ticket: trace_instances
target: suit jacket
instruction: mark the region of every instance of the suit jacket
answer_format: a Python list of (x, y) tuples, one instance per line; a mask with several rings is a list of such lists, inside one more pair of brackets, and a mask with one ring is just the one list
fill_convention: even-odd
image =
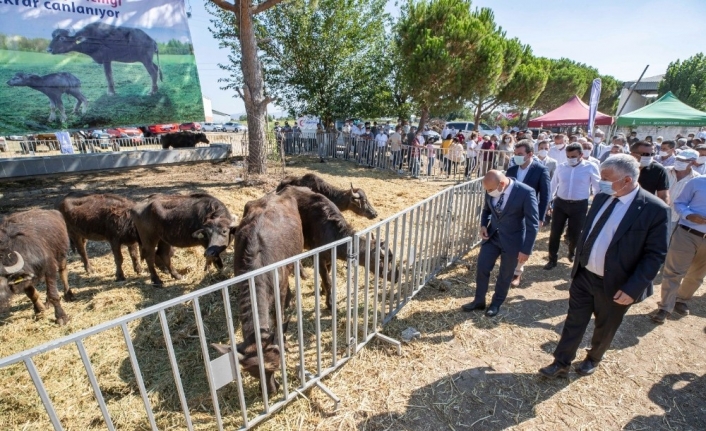
[[(534, 189), (536, 193), (538, 201), (538, 206), (539, 220), (544, 221), (546, 214), (549, 201), (550, 187), (550, 180), (548, 168), (534, 159), (528, 167), (528, 170), (523, 182), (525, 184)], [(517, 165), (510, 167), (507, 171), (506, 176), (512, 178), (517, 178), (519, 167)]]
[[(618, 227), (606, 252), (604, 266), (604, 287), (606, 294), (612, 296), (620, 289), (638, 302), (652, 295), (653, 291), (652, 283), (664, 261), (668, 250), (668, 224), (670, 213), (669, 207), (660, 199), (640, 188)], [(586, 219), (576, 253), (572, 274), (572, 278), (576, 276), (582, 249), (596, 215), (610, 196), (600, 192), (594, 199)]]
[(485, 201), (481, 216), (481, 226), (487, 227), (489, 237), (500, 241), (501, 248), (504, 253), (516, 254), (520, 252), (528, 255), (532, 252), (538, 229), (538, 210), (536, 192), (528, 186), (513, 179), (514, 183), (509, 196), (505, 196), (506, 205), (501, 214), (497, 213), (492, 202), (492, 198), (489, 194), (485, 193)]

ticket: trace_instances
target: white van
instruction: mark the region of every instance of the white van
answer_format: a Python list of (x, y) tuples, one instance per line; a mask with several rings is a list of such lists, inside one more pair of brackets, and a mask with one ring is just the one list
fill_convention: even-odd
[(202, 123), (202, 131), (207, 132), (223, 132), (224, 130), (223, 126), (219, 123), (215, 123), (205, 122), (206, 123)]

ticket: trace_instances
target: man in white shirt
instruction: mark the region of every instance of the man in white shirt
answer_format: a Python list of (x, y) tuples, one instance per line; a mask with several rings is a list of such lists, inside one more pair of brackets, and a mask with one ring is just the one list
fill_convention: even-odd
[(382, 163), (382, 158), (385, 153), (385, 148), (387, 144), (389, 139), (387, 135), (383, 132), (382, 128), (378, 128), (380, 129), (375, 137), (376, 147), (376, 151), (372, 161), (373, 164), (376, 164), (377, 167), (381, 167)]
[(661, 165), (666, 168), (674, 165), (676, 153), (676, 142), (669, 140), (657, 144), (658, 146), (659, 154), (654, 160)]
[(698, 142), (695, 146), (695, 150), (699, 153), (699, 156), (693, 164), (692, 169), (696, 171), (700, 175), (706, 175), (706, 145), (698, 138), (694, 140)]
[(565, 151), (567, 143), (567, 137), (563, 134), (558, 134), (554, 136), (554, 146), (550, 148), (548, 154), (552, 159), (556, 160), (558, 164), (566, 163), (567, 159), (566, 153)]
[(582, 145), (582, 155), (584, 160), (591, 163), (595, 164), (596, 166), (600, 168), (600, 161), (597, 159), (591, 156), (593, 150), (593, 146), (586, 138), (582, 137), (578, 139), (578, 143)]
[(599, 192), (600, 171), (596, 165), (583, 160), (582, 155), (583, 148), (577, 142), (566, 146), (567, 162), (559, 165), (551, 182), (551, 192), (550, 196), (554, 196), (549, 245), (548, 249), (549, 261), (544, 267), (545, 270), (551, 270), (557, 266), (559, 248), (561, 236), (568, 221), (567, 235), (569, 253), (568, 257), (569, 262), (573, 262), (575, 249), (585, 220), (588, 208), (588, 199), (592, 190), (595, 195)]
[(669, 186), (668, 203), (671, 209), (670, 229), (669, 230), (670, 235), (674, 232), (679, 220), (679, 216), (674, 207), (674, 202), (680, 195), (685, 185), (692, 179), (700, 175), (692, 169), (692, 164), (698, 157), (698, 153), (694, 150), (689, 149), (681, 152), (676, 158), (673, 166), (664, 168), (666, 169), (669, 181)]

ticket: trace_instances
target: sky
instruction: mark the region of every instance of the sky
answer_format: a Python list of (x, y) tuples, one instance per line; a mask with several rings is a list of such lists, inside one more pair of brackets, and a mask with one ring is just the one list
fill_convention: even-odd
[[(507, 37), (518, 37), (522, 43), (531, 45), (535, 55), (552, 58), (566, 57), (597, 68), (601, 74), (611, 75), (622, 81), (635, 80), (649, 63), (645, 76), (664, 74), (670, 62), (690, 57), (704, 50), (706, 15), (706, 0), (549, 0), (474, 0), (474, 6), (493, 8), (496, 21), (507, 33)], [(242, 100), (233, 97), (233, 92), (220, 90), (218, 79), (228, 75), (219, 69), (217, 63), (226, 61), (228, 51), (220, 50), (207, 28), (210, 16), (204, 7), (204, 0), (187, 0), (187, 11), (191, 3), (192, 16), (189, 20), (203, 94), (211, 99), (214, 109), (232, 114), (245, 112)], [(389, 0), (386, 10), (394, 16), (400, 16), (396, 0)], [(272, 107), (269, 112), (278, 112), (280, 108)]]

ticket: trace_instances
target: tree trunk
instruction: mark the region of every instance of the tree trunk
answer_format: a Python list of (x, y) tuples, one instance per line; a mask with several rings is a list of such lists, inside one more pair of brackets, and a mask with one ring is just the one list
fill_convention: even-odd
[(417, 130), (423, 132), (424, 128), (429, 119), (429, 109), (427, 108), (422, 108), (419, 122)]
[(480, 134), (480, 121), (482, 113), (481, 111), (481, 107), (482, 103), (480, 98), (479, 101), (475, 108), (474, 117), (474, 131), (478, 132), (479, 138), (481, 137)]

